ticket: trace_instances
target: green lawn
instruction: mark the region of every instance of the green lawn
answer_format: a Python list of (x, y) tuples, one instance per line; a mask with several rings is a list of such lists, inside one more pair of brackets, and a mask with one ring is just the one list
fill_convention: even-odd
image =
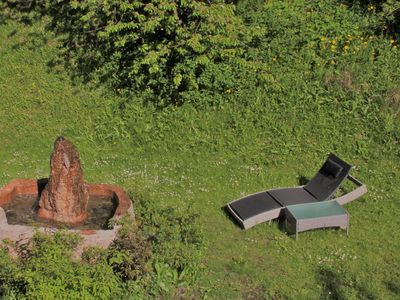
[[(54, 39), (43, 40), (41, 26), (31, 27), (9, 23), (0, 27), (0, 186), (15, 178), (39, 178), (49, 175), (49, 159), (54, 139), (61, 134), (73, 141), (80, 151), (86, 179), (90, 182), (116, 183), (144, 201), (151, 200), (159, 207), (174, 206), (178, 211), (190, 207), (197, 213), (206, 239), (207, 250), (204, 254), (203, 269), (198, 283), (192, 288), (194, 296), (220, 299), (400, 299), (400, 160), (394, 151), (385, 151), (385, 145), (371, 140), (366, 141), (365, 154), (354, 151), (352, 136), (343, 136), (341, 126), (325, 118), (329, 113), (316, 112), (301, 116), (289, 111), (265, 117), (263, 126), (242, 127), (234, 122), (231, 114), (238, 114), (239, 108), (229, 106), (221, 110), (201, 112), (186, 106), (176, 113), (173, 107), (166, 112), (159, 112), (138, 105), (136, 113), (121, 119), (113, 116), (114, 108), (110, 110), (110, 104), (120, 100), (116, 97), (77, 82), (73, 83), (61, 66), (51, 67), (48, 63), (57, 56)], [(221, 208), (228, 202), (246, 194), (269, 188), (298, 185), (301, 177), (311, 178), (331, 149), (355, 166), (353, 174), (367, 185), (369, 191), (367, 195), (345, 207), (350, 215), (350, 237), (343, 230), (329, 229), (301, 233), (298, 241), (287, 235), (278, 223), (262, 224), (245, 231), (236, 226)], [(162, 119), (166, 127), (153, 130), (151, 126), (159, 126), (157, 119)], [(344, 126), (353, 126), (357, 121), (346, 120)], [(125, 122), (129, 125), (122, 130), (119, 122)], [(367, 130), (362, 123), (358, 123), (358, 129)], [(294, 127), (280, 125), (293, 123)], [(160, 134), (152, 139), (155, 132)]]

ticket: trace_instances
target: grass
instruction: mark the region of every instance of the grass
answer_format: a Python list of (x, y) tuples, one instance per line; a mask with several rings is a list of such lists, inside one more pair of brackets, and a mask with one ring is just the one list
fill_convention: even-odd
[[(279, 109), (281, 104), (272, 102), (268, 108), (272, 113), (259, 112), (256, 105), (246, 108), (231, 106), (199, 112), (190, 106), (158, 112), (146, 107), (133, 105), (129, 112), (136, 114), (119, 118), (113, 115), (115, 108), (111, 103), (120, 102), (119, 98), (70, 80), (66, 72), (60, 66), (52, 67), (48, 65), (57, 53), (54, 40), (39, 25), (24, 27), (13, 22), (0, 26), (0, 167), (0, 186), (15, 178), (36, 178), (48, 176), (50, 155), (54, 139), (59, 135), (64, 135), (75, 143), (81, 154), (86, 179), (90, 182), (117, 183), (138, 197), (132, 201), (154, 201), (159, 207), (172, 206), (182, 211), (189, 206), (198, 213), (206, 238), (207, 249), (203, 261), (204, 267), (199, 282), (192, 288), (194, 296), (216, 299), (397, 299), (400, 293), (400, 238), (399, 227), (400, 169), (399, 158), (383, 144), (371, 139), (359, 148), (347, 128), (367, 130), (363, 121), (346, 119), (342, 125), (328, 118), (330, 111), (310, 111), (306, 114), (298, 112), (304, 102), (297, 107)], [(240, 230), (222, 210), (223, 205), (231, 200), (252, 192), (274, 187), (297, 185), (302, 176), (309, 178), (315, 173), (327, 154), (332, 149), (355, 166), (353, 174), (365, 182), (369, 190), (366, 196), (346, 206), (351, 218), (350, 238), (342, 230), (330, 229), (303, 232), (297, 242), (286, 234), (279, 223), (261, 224), (248, 231)], [(120, 127), (122, 121), (127, 127)]]

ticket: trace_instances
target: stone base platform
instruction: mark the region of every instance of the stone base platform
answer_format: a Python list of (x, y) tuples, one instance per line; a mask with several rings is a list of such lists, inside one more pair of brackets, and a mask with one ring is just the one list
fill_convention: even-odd
[[(117, 204), (114, 215), (111, 220), (117, 221), (125, 215), (130, 215), (134, 221), (134, 214), (132, 206), (132, 201), (124, 190), (118, 186), (107, 184), (87, 184), (90, 196), (107, 196), (116, 198)], [(0, 205), (8, 203), (18, 196), (27, 195), (38, 197), (47, 183), (47, 179), (34, 180), (32, 179), (15, 179), (1, 189), (0, 190)], [(92, 246), (107, 248), (116, 237), (120, 225), (115, 225), (114, 228), (107, 230), (79, 230), (71, 229), (67, 231), (80, 234), (82, 238), (81, 245), (75, 254), (79, 254), (85, 247)], [(0, 206), (0, 242), (6, 239), (21, 244), (29, 241), (34, 234), (36, 229), (32, 226), (20, 225), (8, 225), (6, 215), (4, 209)], [(47, 233), (53, 233), (57, 231), (57, 228), (45, 227), (40, 227), (36, 230)]]

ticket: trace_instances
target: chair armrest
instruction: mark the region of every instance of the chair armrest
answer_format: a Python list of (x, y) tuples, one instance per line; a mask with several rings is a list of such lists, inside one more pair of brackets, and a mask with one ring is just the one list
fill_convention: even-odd
[(347, 178), (355, 184), (358, 185), (356, 189), (346, 194), (335, 199), (340, 205), (343, 205), (348, 203), (358, 198), (367, 193), (367, 189), (366, 185), (354, 177), (350, 175), (349, 174)]

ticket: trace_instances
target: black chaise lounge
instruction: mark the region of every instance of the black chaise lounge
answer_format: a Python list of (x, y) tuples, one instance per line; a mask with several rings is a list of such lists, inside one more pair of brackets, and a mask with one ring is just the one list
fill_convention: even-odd
[(231, 202), (227, 204), (227, 209), (234, 218), (246, 229), (250, 228), (260, 223), (274, 219), (283, 215), (287, 206), (308, 203), (312, 203), (331, 199), (344, 180), (348, 179), (356, 185), (356, 189), (335, 199), (339, 205), (343, 205), (352, 201), (367, 193), (367, 187), (361, 182), (355, 178), (349, 175), (351, 166), (333, 154), (330, 154), (318, 173), (304, 186), (289, 188), (272, 189), (252, 194)]

